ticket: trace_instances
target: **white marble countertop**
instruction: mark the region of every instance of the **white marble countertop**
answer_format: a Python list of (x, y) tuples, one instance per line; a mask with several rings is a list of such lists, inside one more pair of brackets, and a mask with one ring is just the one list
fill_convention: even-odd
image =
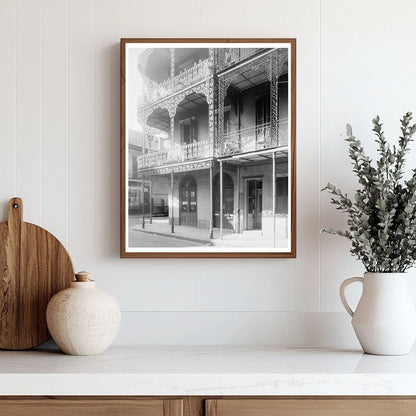
[(334, 348), (234, 347), (157, 346), (153, 347), (113, 347), (100, 356), (86, 357), (67, 356), (53, 349), (43, 349), (20, 352), (0, 351), (0, 395), (196, 395), (220, 396), (231, 395), (416, 395), (416, 349), (406, 356), (391, 357), (366, 355), (359, 350)]

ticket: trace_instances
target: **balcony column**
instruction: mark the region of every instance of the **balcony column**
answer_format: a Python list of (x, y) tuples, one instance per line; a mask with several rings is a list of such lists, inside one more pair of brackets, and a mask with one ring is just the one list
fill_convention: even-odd
[(171, 207), (170, 211), (171, 229), (171, 233), (174, 233), (174, 200), (173, 193), (174, 183), (173, 170), (171, 171), (170, 180), (170, 191)]
[(143, 169), (142, 174), (142, 229), (146, 228), (145, 227), (145, 174)]
[(238, 165), (237, 168), (237, 233), (241, 233), (242, 232), (241, 230), (240, 211), (240, 185), (241, 187), (240, 178), (240, 165)]
[(173, 48), (169, 48), (170, 54), (170, 76), (172, 79), (175, 75), (175, 49)]
[(223, 155), (223, 150), (224, 142), (223, 144), (224, 128), (224, 104), (226, 93), (228, 86), (226, 81), (223, 77), (219, 77), (218, 82), (218, 114), (217, 137), (217, 141), (216, 146), (219, 151), (219, 155)]
[(214, 144), (214, 119), (215, 115), (214, 100), (214, 80), (212, 76), (207, 82), (208, 84), (208, 92), (206, 98), (208, 106), (208, 128), (209, 150), (209, 156), (213, 156)]
[(170, 128), (169, 133), (171, 141), (172, 151), (173, 153), (174, 145), (174, 116), (170, 116)]
[(141, 114), (140, 123), (140, 124), (142, 128), (142, 135), (141, 139), (142, 143), (141, 142), (142, 147), (142, 151), (143, 155), (145, 153), (146, 145), (146, 126), (148, 114), (144, 112)]
[(208, 49), (209, 57), (209, 61), (211, 68), (214, 68), (215, 62), (215, 53), (216, 49), (214, 48), (210, 48)]
[(138, 218), (140, 221), (140, 186), (139, 175), (139, 171), (137, 174), (136, 191), (136, 201), (135, 201), (137, 208), (137, 212)]
[(175, 141), (174, 134), (174, 124), (176, 112), (176, 106), (174, 103), (168, 110), (170, 122), (169, 123), (169, 136), (171, 144), (171, 160), (173, 160), (174, 154), (174, 145)]
[(216, 117), (215, 112), (217, 105), (218, 94), (217, 93), (218, 78), (216, 74), (216, 58), (215, 58), (217, 49), (213, 48), (209, 48), (209, 65), (211, 77), (208, 81), (208, 87), (206, 96), (208, 105), (208, 111), (209, 133), (209, 152), (211, 156), (214, 156), (215, 147), (216, 125)]
[(149, 192), (149, 223), (152, 224), (152, 212), (153, 208), (152, 199), (152, 187), (151, 176), (149, 172), (148, 176)]
[(209, 198), (210, 210), (209, 208), (210, 216), (209, 228), (210, 232), (210, 239), (214, 238), (213, 237), (213, 171), (212, 164), (209, 169)]
[(219, 161), (220, 165), (220, 238), (222, 241), (223, 233), (223, 164), (222, 160)]
[(276, 246), (276, 217), (275, 213), (276, 209), (276, 165), (275, 152), (273, 152), (272, 155), (272, 176), (273, 174), (272, 181), (272, 188), (273, 186), (272, 193), (272, 198), (273, 198), (272, 202), (273, 222), (273, 248), (277, 247)]
[(270, 70), (269, 74), (270, 88), (270, 124), (271, 128), (270, 135), (271, 146), (278, 146), (278, 130), (279, 114), (278, 79), (278, 56), (276, 52), (270, 53)]
[[(172, 161), (174, 158), (174, 123), (176, 112), (176, 104), (174, 104), (168, 109), (170, 121), (169, 133), (171, 144), (171, 155), (170, 160)], [(171, 206), (170, 213), (171, 229), (171, 233), (174, 233), (174, 195), (173, 197), (174, 179), (173, 170), (171, 170), (170, 181), (170, 192)]]

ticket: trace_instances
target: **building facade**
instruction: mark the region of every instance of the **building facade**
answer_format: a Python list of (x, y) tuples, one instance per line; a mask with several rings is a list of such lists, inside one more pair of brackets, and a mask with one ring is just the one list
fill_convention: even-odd
[[(165, 196), (171, 232), (182, 226), (209, 229), (212, 237), (214, 228), (238, 233), (257, 230), (266, 236), (281, 239), (288, 238), (289, 195), (288, 170), (289, 139), (288, 118), (289, 101), (288, 80), (288, 49), (283, 48), (155, 48), (143, 50), (138, 59), (138, 65), (143, 87), (138, 104), (137, 115), (141, 127), (142, 143), (148, 141), (149, 131), (158, 132), (160, 138), (157, 148), (149, 146), (139, 154), (134, 153), (132, 164), (136, 180), (148, 185), (149, 205), (155, 207), (156, 194)], [(148, 212), (150, 217), (156, 213), (151, 206)]]
[(162, 181), (151, 181), (139, 175), (138, 160), (141, 155), (160, 151), (163, 147), (163, 143), (168, 138), (163, 133), (151, 128), (148, 128), (145, 135), (136, 130), (128, 129), (128, 206), (130, 215), (146, 215), (150, 218), (153, 216), (168, 216), (168, 196), (166, 184)]

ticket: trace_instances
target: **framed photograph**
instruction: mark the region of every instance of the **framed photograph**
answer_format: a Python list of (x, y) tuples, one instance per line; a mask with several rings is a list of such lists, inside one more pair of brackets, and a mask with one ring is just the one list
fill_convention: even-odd
[(296, 257), (296, 190), (295, 183), (296, 161), (296, 39), (121, 39), (121, 257)]

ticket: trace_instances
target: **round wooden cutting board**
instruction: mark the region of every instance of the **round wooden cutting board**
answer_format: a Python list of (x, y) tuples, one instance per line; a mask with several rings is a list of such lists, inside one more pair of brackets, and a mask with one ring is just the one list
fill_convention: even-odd
[(46, 307), (51, 297), (56, 293), (68, 287), (74, 279), (74, 272), (71, 260), (65, 248), (52, 234), (40, 227), (30, 223), (23, 222), (23, 204), (21, 198), (13, 198), (9, 201), (8, 212), (8, 221), (0, 224), (0, 271), (1, 275), (0, 288), (0, 349), (20, 350), (32, 348), (44, 342), (50, 337), (46, 322)]

